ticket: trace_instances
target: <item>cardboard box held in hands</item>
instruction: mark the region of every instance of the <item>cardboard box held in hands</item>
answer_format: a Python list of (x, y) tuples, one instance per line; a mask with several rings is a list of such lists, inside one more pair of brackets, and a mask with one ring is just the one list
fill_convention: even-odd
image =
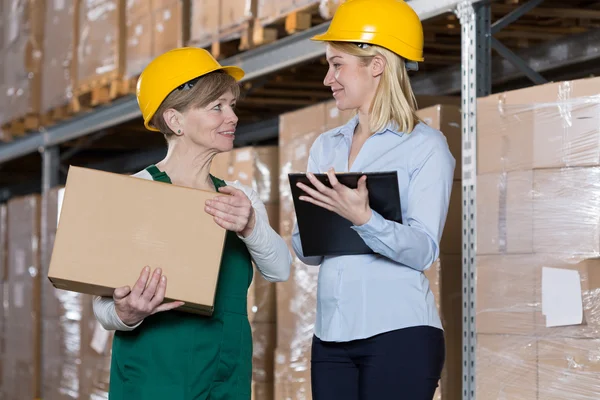
[(204, 211), (205, 201), (219, 195), (218, 193), (198, 190), (134, 177), (71, 166), (68, 174), (54, 247), (49, 268), (48, 278), (56, 288), (92, 295), (112, 296), (115, 287), (134, 286), (143, 267), (147, 265), (153, 269), (160, 268), (167, 277), (167, 287), (165, 301), (182, 301), (186, 304), (177, 310), (208, 315), (212, 314), (226, 230), (218, 226), (210, 215)]

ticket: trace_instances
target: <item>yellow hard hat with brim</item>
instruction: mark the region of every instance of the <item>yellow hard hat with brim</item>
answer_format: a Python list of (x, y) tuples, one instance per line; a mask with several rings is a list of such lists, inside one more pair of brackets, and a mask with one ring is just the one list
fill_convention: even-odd
[(418, 62), (424, 61), (423, 55), (424, 37), (422, 24), (418, 15), (404, 0), (348, 0), (338, 8), (326, 32), (310, 39), (318, 41), (364, 43), (383, 47), (391, 51), (409, 61)]
[(243, 70), (236, 66), (223, 66), (206, 50), (193, 47), (184, 47), (171, 50), (159, 56), (147, 65), (138, 79), (136, 90), (136, 96), (143, 118), (145, 127), (152, 131), (159, 131), (151, 123), (152, 118), (166, 97), (177, 88), (192, 80), (212, 72), (221, 70), (228, 74), (238, 81), (242, 79), (245, 74)]

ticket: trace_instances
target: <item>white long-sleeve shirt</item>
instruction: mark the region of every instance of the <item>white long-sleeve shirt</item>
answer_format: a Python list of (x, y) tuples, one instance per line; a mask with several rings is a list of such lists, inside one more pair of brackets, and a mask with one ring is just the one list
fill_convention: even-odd
[[(250, 254), (260, 273), (267, 281), (274, 282), (286, 281), (289, 277), (292, 260), (291, 254), (284, 240), (270, 226), (265, 206), (260, 199), (258, 194), (252, 189), (236, 181), (226, 181), (227, 185), (243, 191), (250, 200), (255, 211), (255, 226), (251, 234), (247, 238), (237, 235), (246, 245)], [(138, 327), (143, 321), (133, 326), (129, 326), (122, 322), (116, 312), (113, 298), (95, 296), (93, 303), (93, 308), (96, 318), (105, 330), (118, 330), (129, 331)], [(152, 180), (151, 174), (145, 169), (132, 176), (144, 179)]]

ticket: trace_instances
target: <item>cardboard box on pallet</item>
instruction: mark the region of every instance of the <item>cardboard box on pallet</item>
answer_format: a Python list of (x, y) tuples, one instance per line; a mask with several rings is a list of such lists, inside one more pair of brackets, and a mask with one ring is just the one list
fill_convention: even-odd
[(477, 362), (478, 368), (477, 397), (485, 399), (509, 398), (517, 400), (594, 398), (600, 383), (598, 357), (598, 296), (600, 285), (600, 232), (597, 221), (600, 214), (598, 187), (600, 175), (600, 121), (597, 117), (599, 101), (597, 97), (599, 79), (583, 79), (577, 81), (553, 83), (481, 99), (479, 157), (480, 174), (477, 178), (478, 253), (477, 258)]
[[(79, 368), (81, 357), (82, 294), (55, 289), (47, 279), (42, 279), (42, 389), (45, 398), (61, 400), (76, 399), (83, 394), (80, 390)], [(55, 187), (50, 190), (44, 200), (45, 206), (41, 214), (42, 220), (42, 232), (47, 239), (41, 241), (43, 255), (42, 259), (43, 275), (47, 275), (49, 264), (49, 256), (52, 250), (57, 227), (59, 206), (59, 198), (62, 194), (63, 187)]]
[(134, 79), (152, 59), (165, 52), (183, 45), (184, 34), (183, 5), (180, 0), (163, 1), (153, 0), (128, 0), (126, 6), (126, 68), (125, 77)]
[[(72, 64), (76, 58), (75, 47), (75, 2), (69, 1), (46, 1), (43, 43), (42, 86), (41, 91), (41, 113), (48, 114), (49, 120), (68, 117), (68, 106), (73, 94), (73, 87)], [(51, 109), (55, 112), (50, 113)]]
[(7, 112), (6, 121), (15, 121), (23, 118), (22, 122), (5, 128), (9, 134), (16, 133), (21, 133), (29, 129), (34, 129), (38, 127), (38, 115), (40, 111), (41, 90), (42, 52), (45, 0), (22, 0), (16, 1), (4, 0), (5, 18), (4, 50), (2, 55), (4, 60), (4, 83), (6, 87), (7, 102), (6, 107)]
[(8, 302), (8, 322), (6, 328), (6, 356), (3, 368), (5, 393), (9, 399), (25, 399), (40, 398), (40, 344), (41, 340), (40, 291), (40, 278), (41, 274), (39, 246), (40, 236), (40, 199), (38, 195), (31, 195), (11, 199), (8, 204), (8, 295), (4, 297)]
[[(179, 310), (212, 315), (218, 275), (226, 231), (217, 225), (209, 214), (202, 212), (198, 213), (198, 205), (219, 194), (137, 178), (71, 166), (69, 171), (48, 276), (56, 288), (94, 295), (111, 297), (115, 287), (135, 284), (143, 267), (161, 268), (169, 280), (165, 299), (181, 300), (187, 303)], [(177, 213), (156, 213), (156, 209), (171, 209), (177, 203)], [(109, 193), (119, 194), (112, 197)]]
[(190, 42), (196, 45), (209, 45), (219, 33), (220, 23), (220, 18), (221, 0), (192, 0), (191, 5), (191, 19)]
[(78, 0), (76, 9), (77, 61), (74, 65), (75, 89), (77, 94), (90, 93), (91, 89), (109, 85), (122, 77), (125, 70), (125, 41), (126, 35), (125, 12), (125, 0), (104, 0), (84, 1)]

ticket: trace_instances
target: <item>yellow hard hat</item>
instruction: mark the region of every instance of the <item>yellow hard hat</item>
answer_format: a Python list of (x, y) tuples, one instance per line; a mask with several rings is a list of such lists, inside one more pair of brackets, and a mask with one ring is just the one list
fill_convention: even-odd
[(413, 9), (403, 0), (348, 0), (337, 9), (328, 29), (324, 34), (314, 36), (311, 40), (324, 41), (333, 41), (363, 43), (381, 46), (410, 61), (423, 61), (423, 52), (424, 38), (422, 25), (419, 17)]
[(150, 125), (154, 115), (164, 100), (171, 92), (189, 81), (214, 71), (221, 70), (230, 75), (238, 81), (246, 74), (241, 68), (234, 66), (221, 66), (209, 52), (200, 48), (184, 47), (171, 50), (159, 56), (149, 63), (143, 71), (137, 82), (136, 93), (138, 104), (142, 113), (145, 127), (153, 131), (159, 130)]

